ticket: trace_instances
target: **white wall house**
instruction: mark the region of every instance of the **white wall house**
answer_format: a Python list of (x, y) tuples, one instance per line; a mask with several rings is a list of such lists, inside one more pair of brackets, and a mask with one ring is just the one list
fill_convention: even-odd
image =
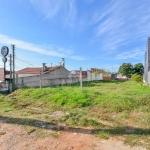
[(55, 67), (46, 67), (45, 70), (41, 70), (44, 68), (27, 68), (20, 70), (16, 72), (16, 87), (33, 86), (39, 86), (39, 83), (41, 79), (43, 83), (49, 81), (47, 80), (56, 79), (67, 79), (69, 74), (69, 71), (65, 68), (62, 66), (57, 66)]
[[(91, 70), (86, 70), (88, 71), (82, 71), (82, 78), (87, 79), (87, 81), (99, 80), (103, 80), (103, 74), (99, 72), (100, 73), (96, 72), (98, 73), (91, 72)], [(73, 70), (75, 71), (71, 71), (69, 74), (69, 78), (80, 78), (80, 70)]]

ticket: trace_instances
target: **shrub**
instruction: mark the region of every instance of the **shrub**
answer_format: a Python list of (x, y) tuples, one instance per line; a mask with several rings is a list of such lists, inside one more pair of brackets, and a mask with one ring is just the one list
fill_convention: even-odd
[(143, 78), (141, 75), (136, 73), (137, 74), (133, 74), (131, 78), (133, 81), (138, 82), (142, 82)]

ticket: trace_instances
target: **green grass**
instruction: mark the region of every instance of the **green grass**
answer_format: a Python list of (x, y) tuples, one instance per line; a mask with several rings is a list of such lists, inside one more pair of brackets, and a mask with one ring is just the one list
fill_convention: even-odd
[[(141, 85), (131, 81), (97, 81), (93, 82), (83, 82), (83, 92), (80, 91), (79, 83), (68, 85), (61, 86), (45, 87), (40, 90), (39, 88), (26, 88), (17, 90), (11, 94), (7, 95), (0, 95), (0, 116), (7, 117), (9, 123), (19, 124), (31, 126), (27, 131), (28, 135), (29, 134), (36, 131), (34, 127), (36, 127), (36, 120), (44, 121), (47, 124), (57, 124), (64, 123), (66, 126), (74, 128), (76, 127), (83, 128), (91, 128), (91, 133), (96, 134), (101, 138), (107, 139), (112, 136), (122, 136), (127, 144), (134, 145), (143, 145), (150, 149), (150, 142), (146, 139), (150, 139), (150, 87)], [(51, 116), (52, 112), (62, 111), (65, 114), (56, 118)], [(58, 135), (56, 130), (53, 136)], [(23, 118), (24, 120), (19, 119)]]
[(109, 139), (110, 136), (111, 135), (106, 132), (102, 131), (98, 133), (98, 137), (106, 140)]

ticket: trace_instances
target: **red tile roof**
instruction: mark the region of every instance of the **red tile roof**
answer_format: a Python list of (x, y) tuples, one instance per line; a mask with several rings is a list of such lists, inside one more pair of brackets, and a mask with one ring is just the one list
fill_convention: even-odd
[(46, 73), (50, 72), (59, 68), (61, 67), (59, 66), (55, 66), (57, 67), (47, 67), (45, 71), (43, 73), (42, 71), (42, 67), (36, 68), (27, 68), (17, 71), (16, 74), (40, 74), (40, 72), (45, 74)]

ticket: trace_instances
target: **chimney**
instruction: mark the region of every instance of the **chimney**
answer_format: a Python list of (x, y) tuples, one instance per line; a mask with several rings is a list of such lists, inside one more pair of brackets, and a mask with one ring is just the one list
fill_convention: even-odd
[(65, 67), (65, 60), (66, 59), (62, 58), (62, 66)]
[(42, 63), (42, 72), (46, 71), (46, 63)]

